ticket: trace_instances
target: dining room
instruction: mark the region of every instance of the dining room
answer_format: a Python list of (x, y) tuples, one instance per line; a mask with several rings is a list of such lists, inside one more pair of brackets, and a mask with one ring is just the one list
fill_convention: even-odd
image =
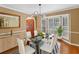
[[(79, 35), (79, 28), (78, 24), (79, 14), (78, 16), (79, 12), (79, 5), (77, 4), (0, 4), (0, 54), (78, 54), (79, 52), (79, 41), (78, 43)], [(74, 24), (75, 22), (75, 26)]]

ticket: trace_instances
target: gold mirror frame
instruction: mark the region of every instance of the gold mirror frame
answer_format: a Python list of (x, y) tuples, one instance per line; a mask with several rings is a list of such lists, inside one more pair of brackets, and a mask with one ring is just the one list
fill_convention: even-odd
[(3, 13), (0, 12), (0, 29), (3, 28), (20, 28), (20, 16), (18, 15), (13, 14)]

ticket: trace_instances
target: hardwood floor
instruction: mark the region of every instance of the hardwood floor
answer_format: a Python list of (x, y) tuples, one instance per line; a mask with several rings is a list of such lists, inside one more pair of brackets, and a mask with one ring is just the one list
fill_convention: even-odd
[(0, 54), (19, 54), (18, 49), (18, 47), (15, 47), (11, 49), (1, 53)]
[(61, 41), (61, 45), (60, 50), (61, 54), (79, 54), (79, 47), (78, 46), (74, 46), (67, 43), (61, 40), (60, 43)]
[[(59, 40), (61, 46), (60, 49), (60, 54), (79, 54), (79, 47), (70, 45), (69, 44), (64, 42), (65, 41)], [(9, 50), (2, 53), (0, 54), (18, 54), (18, 47), (16, 47), (14, 48)]]

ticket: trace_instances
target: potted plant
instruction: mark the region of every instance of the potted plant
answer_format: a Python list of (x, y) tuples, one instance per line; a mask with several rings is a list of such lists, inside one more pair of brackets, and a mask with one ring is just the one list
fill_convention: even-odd
[(62, 39), (62, 36), (63, 30), (62, 26), (59, 26), (57, 29), (56, 34), (57, 32), (58, 39)]

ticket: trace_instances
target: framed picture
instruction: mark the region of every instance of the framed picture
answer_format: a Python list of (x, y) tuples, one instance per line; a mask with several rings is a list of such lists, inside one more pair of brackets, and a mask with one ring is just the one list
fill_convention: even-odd
[(0, 28), (13, 28), (20, 27), (20, 16), (12, 14), (2, 13), (0, 13)]

